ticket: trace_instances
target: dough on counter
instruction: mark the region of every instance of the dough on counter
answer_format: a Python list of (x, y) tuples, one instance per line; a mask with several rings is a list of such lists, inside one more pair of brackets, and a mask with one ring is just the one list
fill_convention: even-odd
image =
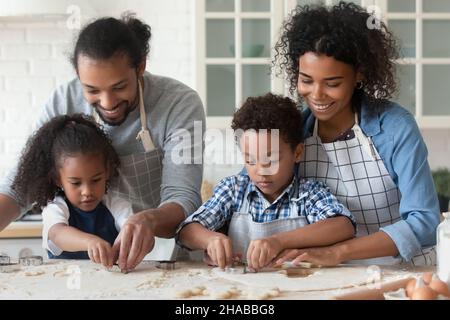
[(186, 289), (179, 291), (175, 292), (175, 297), (180, 298), (189, 298), (193, 296), (199, 296), (204, 295), (205, 290), (206, 292), (206, 287), (202, 286), (198, 286), (192, 289)]
[(234, 286), (226, 288), (218, 288), (210, 289), (206, 292), (211, 298), (216, 299), (229, 299), (234, 298), (240, 295), (240, 290), (238, 289)]
[(37, 276), (42, 275), (46, 273), (45, 271), (41, 269), (42, 270), (26, 270), (24, 273), (25, 276)]
[(308, 270), (311, 274), (305, 277), (290, 277), (277, 271), (269, 272), (263, 272), (240, 274), (227, 273), (219, 268), (214, 268), (213, 273), (217, 276), (229, 280), (234, 281), (252, 288), (273, 288), (274, 284), (282, 291), (315, 291), (337, 289), (346, 288), (366, 284), (370, 279), (370, 273), (367, 272), (367, 267), (363, 266), (347, 267), (338, 266), (330, 268), (312, 268)]

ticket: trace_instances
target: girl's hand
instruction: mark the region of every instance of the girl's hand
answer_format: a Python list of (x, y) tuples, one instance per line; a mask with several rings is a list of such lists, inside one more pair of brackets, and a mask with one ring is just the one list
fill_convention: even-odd
[(251, 241), (248, 248), (247, 253), (247, 259), (248, 267), (252, 269), (257, 270), (266, 266), (281, 252), (283, 248), (277, 238), (269, 237), (265, 238)]
[(207, 243), (206, 252), (211, 260), (212, 264), (216, 265), (223, 269), (227, 266), (231, 266), (233, 261), (232, 246), (231, 239), (224, 235), (218, 235), (210, 238)]
[(314, 248), (298, 249), (289, 249), (285, 250), (275, 258), (275, 266), (280, 266), (283, 262), (290, 261), (294, 264), (301, 262), (309, 262), (317, 265), (324, 266), (334, 266), (342, 263), (341, 255), (338, 246), (329, 246), (327, 247)]
[(96, 237), (88, 242), (88, 250), (87, 250), (90, 260), (96, 263), (102, 264), (104, 266), (108, 268), (112, 268), (114, 261), (114, 252), (110, 244), (106, 241), (100, 238)]

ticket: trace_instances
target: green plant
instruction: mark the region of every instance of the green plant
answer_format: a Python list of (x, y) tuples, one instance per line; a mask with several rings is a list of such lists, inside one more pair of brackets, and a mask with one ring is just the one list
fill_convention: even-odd
[(437, 193), (438, 195), (446, 197), (450, 197), (450, 171), (446, 168), (439, 168), (437, 169), (432, 171), (432, 174)]

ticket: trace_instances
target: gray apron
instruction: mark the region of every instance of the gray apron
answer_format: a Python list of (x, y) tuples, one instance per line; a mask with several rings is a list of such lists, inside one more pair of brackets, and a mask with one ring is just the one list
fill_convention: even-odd
[[(304, 178), (322, 181), (329, 187), (338, 200), (346, 206), (355, 217), (357, 224), (357, 236), (364, 236), (377, 232), (380, 228), (394, 223), (401, 220), (399, 209), (401, 193), (389, 174), (370, 137), (366, 136), (358, 125), (358, 117), (355, 113), (355, 124), (352, 129), (355, 134), (354, 138), (348, 140), (329, 143), (322, 143), (317, 133), (318, 129), (318, 123), (316, 118), (313, 135), (305, 140), (305, 150), (299, 166), (299, 175)], [(429, 248), (425, 248), (411, 259), (413, 265), (435, 265), (436, 255), (434, 246)], [(355, 263), (389, 265), (405, 262), (401, 257), (383, 257), (378, 258), (350, 261)]]
[[(228, 235), (232, 241), (233, 249), (233, 253), (242, 253), (242, 259), (246, 261), (246, 254), (250, 241), (258, 239), (265, 238), (277, 233), (295, 230), (308, 224), (308, 222), (305, 216), (299, 216), (298, 202), (301, 198), (291, 199), (289, 211), (291, 215), (286, 219), (279, 219), (267, 222), (255, 222), (252, 217), (248, 199), (248, 194), (249, 188), (247, 187), (243, 198), (243, 202), (238, 212), (234, 212), (231, 219), (228, 231)], [(264, 199), (266, 208), (271, 205), (268, 201)]]
[[(162, 180), (162, 159), (163, 155), (160, 149), (156, 148), (148, 130), (141, 83), (138, 80), (139, 98), (139, 104), (141, 128), (136, 138), (142, 142), (145, 153), (135, 153), (124, 156), (120, 156), (121, 165), (118, 169), (119, 174), (118, 178), (112, 180), (108, 189), (108, 193), (130, 202), (135, 213), (152, 208), (157, 208), (160, 203), (160, 188)], [(168, 239), (156, 238), (155, 246), (152, 252), (146, 256), (145, 260), (153, 259), (158, 260), (171, 260), (174, 253), (175, 243), (173, 239)], [(95, 111), (94, 117), (98, 123), (101, 120)]]

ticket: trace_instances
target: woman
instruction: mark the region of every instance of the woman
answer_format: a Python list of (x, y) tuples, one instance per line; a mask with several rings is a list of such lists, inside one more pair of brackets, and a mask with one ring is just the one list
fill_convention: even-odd
[(394, 61), (398, 56), (395, 39), (384, 23), (373, 24), (373, 18), (362, 7), (341, 1), (338, 5), (328, 8), (324, 6), (299, 6), (284, 25), (282, 35), (276, 46), (276, 60), (281, 71), (285, 71), (290, 82), (291, 94), (297, 90), (301, 102), (305, 102), (308, 108), (304, 111), (305, 121), (305, 154), (299, 168), (300, 176), (324, 181), (341, 202), (347, 206), (357, 220), (357, 237), (328, 247), (292, 250), (285, 251), (276, 260), (277, 265), (291, 258), (294, 262), (307, 261), (323, 265), (335, 265), (345, 261), (367, 259), (357, 263), (393, 264), (408, 260), (417, 265), (435, 264), (435, 250), (436, 228), (439, 222), (438, 202), (427, 158), (427, 149), (413, 116), (398, 104), (388, 101), (396, 90)]

